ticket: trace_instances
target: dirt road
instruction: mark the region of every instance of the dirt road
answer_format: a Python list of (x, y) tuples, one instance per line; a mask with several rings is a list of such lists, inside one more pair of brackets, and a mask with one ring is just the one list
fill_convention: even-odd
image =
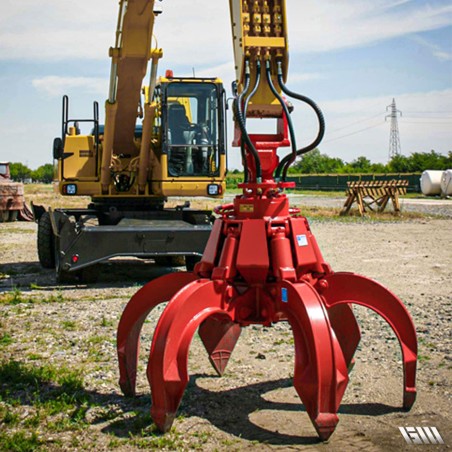
[[(311, 225), (325, 258), (336, 271), (352, 271), (374, 278), (389, 288), (403, 300), (414, 319), (419, 339), (418, 398), (410, 413), (402, 412), (402, 372), (400, 351), (396, 337), (385, 322), (374, 313), (361, 308), (355, 310), (362, 332), (362, 338), (339, 415), (340, 423), (328, 443), (320, 444), (306, 413), (292, 386), (294, 352), (291, 331), (285, 323), (272, 328), (250, 327), (243, 332), (224, 377), (216, 377), (197, 335), (191, 347), (189, 366), (191, 379), (173, 430), (165, 436), (158, 435), (152, 427), (148, 413), (150, 402), (145, 370), (151, 335), (160, 311), (153, 313), (145, 325), (138, 388), (140, 395), (136, 400), (124, 398), (119, 391), (115, 343), (116, 326), (125, 304), (145, 281), (172, 270), (136, 261), (102, 267), (100, 281), (93, 285), (55, 286), (53, 272), (40, 269), (35, 249), (36, 227), (32, 223), (0, 224), (0, 450), (22, 438), (32, 449), (53, 450), (137, 450), (143, 448), (178, 450), (305, 450), (350, 451), (354, 450), (387, 451), (410, 450), (397, 427), (435, 426), (444, 440), (445, 445), (429, 446), (430, 450), (442, 450), (452, 445), (451, 384), (452, 365), (451, 340), (452, 219), (414, 221), (374, 222), (313, 221)], [(71, 386), (57, 375), (78, 375)]]

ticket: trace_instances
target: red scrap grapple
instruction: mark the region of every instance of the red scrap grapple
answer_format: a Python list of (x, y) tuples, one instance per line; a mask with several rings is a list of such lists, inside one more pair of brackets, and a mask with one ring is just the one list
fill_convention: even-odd
[[(321, 440), (328, 440), (338, 422), (337, 413), (348, 382), (354, 354), (360, 339), (360, 331), (351, 306), (357, 304), (372, 309), (387, 321), (396, 334), (402, 348), (404, 376), (403, 389), (403, 407), (408, 410), (414, 404), (416, 393), (415, 384), (417, 353), (417, 339), (412, 319), (399, 298), (377, 282), (354, 273), (334, 272), (324, 260), (307, 220), (297, 209), (291, 209), (284, 189), (292, 185), (284, 180), (288, 169), (296, 157), (316, 147), (323, 137), (324, 121), (320, 110), (311, 100), (287, 90), (278, 67), (278, 83), (285, 94), (308, 103), (314, 110), (319, 120), (319, 133), (312, 144), (297, 151), (287, 102), (281, 98), (283, 113), (278, 122), (278, 132), (274, 135), (249, 135), (246, 131), (246, 104), (244, 97), (248, 87), (235, 97), (234, 110), (245, 169), (245, 181), (241, 186), (243, 194), (237, 196), (233, 203), (216, 209), (218, 215), (201, 261), (196, 265), (193, 273), (172, 273), (149, 282), (134, 295), (123, 312), (118, 329), (117, 342), (121, 389), (125, 395), (135, 395), (140, 332), (144, 321), (154, 307), (163, 302), (169, 302), (159, 320), (153, 336), (147, 370), (152, 399), (151, 416), (162, 432), (170, 430), (189, 379), (187, 367), (189, 347), (197, 329), (217, 375), (222, 376), (243, 327), (258, 324), (269, 327), (276, 322), (288, 321), (293, 331), (295, 348), (295, 367), (293, 384)], [(292, 153), (280, 160), (277, 155), (277, 148), (292, 145)], [(267, 82), (272, 85), (271, 64), (266, 64)], [(259, 66), (257, 80), (261, 71)]]

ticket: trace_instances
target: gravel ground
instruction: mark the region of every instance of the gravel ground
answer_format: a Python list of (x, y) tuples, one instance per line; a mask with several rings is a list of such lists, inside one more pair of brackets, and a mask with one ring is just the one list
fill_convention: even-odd
[[(189, 369), (191, 378), (172, 432), (164, 436), (157, 435), (152, 428), (148, 413), (150, 402), (145, 370), (151, 334), (162, 309), (153, 312), (145, 325), (140, 361), (137, 399), (127, 399), (121, 395), (117, 382), (118, 376), (115, 346), (115, 333), (119, 318), (128, 300), (144, 282), (167, 272), (184, 270), (157, 267), (152, 264), (134, 261), (102, 265), (99, 283), (91, 285), (56, 286), (53, 271), (40, 269), (35, 249), (36, 225), (23, 223), (0, 224), (0, 360), (3, 370), (0, 374), (0, 449), (8, 450), (5, 438), (36, 437), (36, 447), (45, 450), (137, 450), (143, 448), (165, 450), (324, 450), (328, 451), (359, 450), (380, 451), (411, 450), (398, 430), (399, 426), (436, 426), (446, 443), (441, 446), (427, 446), (433, 450), (447, 449), (452, 444), (451, 391), (452, 356), (451, 349), (452, 205), (448, 202), (419, 204), (408, 200), (403, 202), (404, 209), (421, 210), (429, 215), (442, 215), (446, 219), (382, 222), (358, 220), (354, 222), (312, 221), (311, 226), (326, 260), (335, 270), (356, 272), (378, 280), (402, 299), (413, 317), (419, 340), (418, 397), (412, 411), (402, 412), (402, 371), (400, 351), (397, 340), (387, 324), (374, 313), (363, 308), (354, 309), (363, 335), (339, 414), (340, 423), (328, 443), (321, 445), (292, 385), (294, 351), (291, 330), (286, 324), (277, 324), (273, 328), (251, 327), (244, 330), (224, 376), (216, 377), (198, 337), (194, 339), (190, 352)], [(62, 407), (59, 413), (49, 408), (47, 395), (64, 383), (44, 380), (21, 389), (5, 376), (4, 367), (15, 361), (25, 376), (31, 370), (50, 366), (64, 374), (68, 369), (80, 372), (83, 383), (75, 400), (83, 409), (76, 422), (62, 423), (61, 418), (73, 420), (75, 414)], [(301, 197), (304, 204), (340, 207), (344, 198)], [(32, 389), (35, 399), (26, 396)]]

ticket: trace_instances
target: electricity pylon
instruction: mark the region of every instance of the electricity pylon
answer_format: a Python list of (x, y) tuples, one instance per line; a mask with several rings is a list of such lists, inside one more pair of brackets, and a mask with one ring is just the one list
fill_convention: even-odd
[(392, 103), (385, 108), (387, 112), (390, 108), (391, 113), (385, 117), (385, 122), (389, 118), (391, 118), (391, 124), (389, 144), (389, 160), (396, 156), (401, 155), (401, 148), (399, 131), (398, 126), (398, 113), (402, 117), (402, 112), (396, 108), (396, 103), (394, 97)]

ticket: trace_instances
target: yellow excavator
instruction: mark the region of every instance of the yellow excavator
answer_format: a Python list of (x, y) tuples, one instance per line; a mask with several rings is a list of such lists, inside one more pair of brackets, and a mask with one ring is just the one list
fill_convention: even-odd
[[(180, 265), (183, 257), (188, 268), (192, 267), (202, 254), (211, 230), (211, 211), (191, 209), (188, 202), (174, 208), (164, 207), (169, 196), (221, 198), (225, 190), (226, 162), (226, 126), (225, 122), (226, 96), (221, 80), (217, 78), (177, 78), (168, 70), (164, 77), (157, 78), (158, 63), (164, 52), (153, 44), (154, 21), (162, 10), (154, 0), (120, 0), (115, 46), (110, 48), (111, 72), (108, 99), (105, 104), (105, 124), (99, 124), (99, 105), (94, 101), (92, 119), (81, 119), (70, 116), (68, 96), (63, 96), (61, 137), (54, 139), (53, 157), (57, 163), (56, 191), (65, 197), (90, 196), (92, 201), (87, 208), (46, 209), (41, 206), (34, 206), (35, 217), (38, 221), (38, 255), (43, 268), (55, 268), (58, 281), (85, 278), (94, 272), (83, 272), (90, 266), (117, 256), (135, 256), (141, 258), (153, 258), (158, 262)], [(149, 61), (151, 66), (148, 86), (143, 88)]]

